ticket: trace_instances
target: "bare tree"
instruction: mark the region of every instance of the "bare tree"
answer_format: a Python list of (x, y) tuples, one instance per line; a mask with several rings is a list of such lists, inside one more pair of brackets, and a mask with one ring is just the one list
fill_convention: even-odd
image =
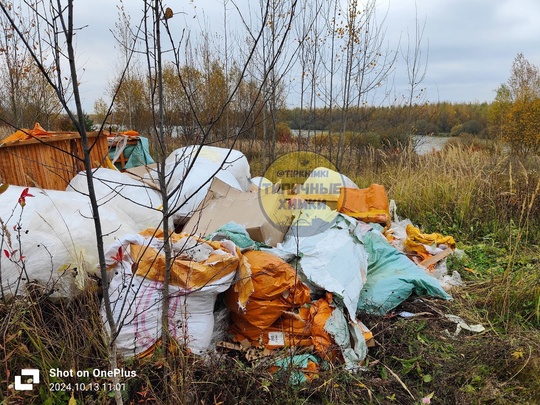
[[(271, 2), (265, 3), (263, 17), (257, 30), (249, 31), (248, 35), (252, 41), (244, 59), (236, 63), (236, 74), (227, 76), (235, 81), (221, 87), (229, 89), (223, 93), (210, 91), (217, 81), (222, 82), (222, 67), (213, 63), (208, 44), (203, 42), (202, 52), (194, 52), (187, 38), (180, 32), (180, 38), (174, 37), (177, 32), (171, 24), (177, 16), (174, 11), (164, 6), (161, 0), (153, 0), (144, 2), (142, 23), (143, 33), (139, 39), (143, 44), (146, 60), (149, 95), (153, 121), (152, 135), (156, 148), (158, 165), (157, 178), (163, 203), (161, 210), (163, 216), (162, 227), (164, 238), (162, 251), (165, 257), (165, 267), (163, 280), (161, 324), (161, 344), (164, 350), (164, 358), (169, 366), (164, 369), (164, 385), (168, 391), (169, 373), (173, 360), (166, 351), (171, 340), (169, 334), (169, 313), (171, 268), (175, 255), (171, 246), (170, 236), (176, 224), (174, 219), (194, 194), (207, 185), (222, 167), (217, 167), (215, 172), (206, 179), (200, 179), (200, 187), (191, 194), (179, 199), (185, 180), (193, 169), (194, 164), (204, 145), (217, 140), (227, 141), (232, 149), (238, 139), (250, 125), (250, 114), (256, 114), (257, 100), (263, 98), (263, 89), (270, 77), (270, 71), (277, 63), (283, 50), (296, 6), (296, 1), (291, 1), (281, 37), (276, 40), (273, 57), (268, 59), (269, 70), (265, 71), (255, 90), (251, 105), (247, 106), (249, 112), (236, 123), (234, 128), (226, 127), (229, 131), (214, 131), (224, 119), (228, 110), (239, 93), (249, 85), (248, 69), (261, 42), (261, 38), (269, 20)], [(197, 145), (192, 156), (180, 156), (170, 164), (166, 162), (169, 153), (165, 131), (165, 120), (167, 112), (167, 91), (164, 85), (166, 76), (170, 83), (180, 84), (175, 89), (175, 95), (182, 99), (190, 118), (200, 134)], [(202, 57), (202, 64), (207, 74), (203, 74), (190, 63), (192, 57)], [(170, 174), (178, 170), (182, 173), (179, 183), (172, 183)], [(198, 81), (192, 82), (193, 75), (197, 76)], [(201, 106), (201, 100), (210, 104)]]
[[(12, 5), (4, 1), (0, 2), (0, 8), (4, 16), (23, 47), (44, 79), (53, 88), (60, 103), (81, 137), (83, 156), (72, 156), (84, 163), (87, 180), (88, 194), (92, 212), (98, 252), (100, 273), (104, 289), (103, 299), (109, 327), (114, 336), (116, 332), (116, 325), (112, 314), (108, 289), (106, 261), (104, 256), (103, 235), (98, 203), (96, 197), (93, 181), (93, 171), (90, 156), (92, 145), (88, 137), (84, 123), (85, 119), (79, 87), (78, 67), (76, 63), (74, 37), (78, 29), (75, 24), (74, 17), (74, 5), (72, 0), (68, 0), (65, 5), (58, 1), (50, 1), (42, 0), (35, 3), (26, 3), (27, 9), (23, 12), (33, 20), (38, 21), (32, 28), (42, 31), (29, 35), (28, 29), (17, 19), (13, 15), (11, 11)], [(111, 368), (117, 368), (117, 359), (116, 348), (113, 340), (109, 344)], [(44, 45), (37, 50), (30, 38), (40, 38)], [(122, 402), (120, 392), (116, 391), (117, 404)]]
[(414, 111), (419, 112), (418, 108), (413, 108), (413, 106), (422, 104), (425, 100), (425, 90), (422, 86), (426, 74), (428, 58), (422, 54), (422, 45), (425, 26), (425, 21), (421, 26), (416, 12), (416, 16), (413, 36), (408, 33), (407, 40), (406, 51), (402, 52), (402, 56), (406, 64), (408, 83), (407, 92), (404, 96), (407, 113), (404, 130), (407, 131), (407, 135), (413, 133), (413, 127), (417, 117), (413, 117)]
[(348, 121), (348, 113), (351, 107), (362, 105), (368, 96), (374, 92), (389, 76), (393, 68), (396, 58), (395, 53), (384, 49), (385, 34), (383, 21), (377, 21), (377, 2), (371, 0), (361, 6), (357, 0), (349, 2), (348, 9), (343, 11), (345, 18), (337, 28), (338, 36), (342, 41), (340, 46), (345, 62), (341, 76), (342, 83), (340, 136), (335, 161), (338, 168), (342, 165), (345, 151), (345, 141), (347, 133), (350, 129)]
[(20, 4), (13, 3), (5, 8), (10, 17), (9, 19), (4, 13), (0, 17), (0, 76), (2, 80), (0, 86), (1, 101), (0, 105), (6, 113), (2, 119), (17, 128), (33, 127), (35, 121), (39, 121), (48, 127), (61, 111), (61, 106), (56, 97), (54, 90), (50, 85), (40, 74), (23, 42), (12, 27), (11, 21), (17, 22), (20, 31), (26, 35), (26, 41), (33, 46), (33, 51), (38, 57), (43, 58), (43, 50), (40, 38), (41, 32), (35, 27), (41, 22), (33, 17), (24, 16), (24, 11)]

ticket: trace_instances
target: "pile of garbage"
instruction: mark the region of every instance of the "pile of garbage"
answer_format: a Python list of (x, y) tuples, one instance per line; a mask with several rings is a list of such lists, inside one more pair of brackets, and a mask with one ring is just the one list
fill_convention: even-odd
[[(199, 355), (221, 348), (243, 351), (257, 349), (256, 358), (286, 348), (298, 348), (295, 361), (307, 370), (316, 370), (326, 361), (341, 361), (349, 371), (357, 371), (362, 365), (374, 337), (361, 319), (363, 314), (386, 315), (414, 293), (449, 300), (448, 289), (460, 283), (459, 274), (448, 275), (445, 262), (456, 246), (452, 237), (435, 234), (424, 234), (408, 220), (400, 220), (394, 216), (384, 187), (376, 184), (362, 190), (348, 178), (326, 167), (316, 168), (304, 182), (303, 190), (313, 189), (313, 183), (338, 178), (339, 188), (324, 185), (320, 188), (332, 192), (326, 204), (280, 190), (280, 185), (263, 178), (251, 179), (249, 164), (242, 152), (214, 147), (189, 146), (175, 151), (166, 160), (165, 175), (171, 211), (170, 226), (178, 231), (170, 236), (174, 259), (170, 272), (168, 333), (180, 345)], [(157, 171), (151, 166), (134, 175), (103, 168), (94, 171), (94, 184), (102, 220), (113, 318), (118, 330), (117, 344), (120, 354), (146, 358), (160, 345), (165, 271), (164, 236), (161, 230), (161, 193), (150, 185), (158, 183)], [(40, 284), (51, 296), (72, 297), (88, 287), (88, 280), (98, 277), (95, 235), (87, 198), (88, 182), (84, 173), (78, 173), (65, 192), (10, 186), (0, 194), (0, 216), (3, 220), (1, 270), (2, 294), (22, 294), (26, 283)], [(276, 359), (274, 368), (286, 367)], [(109, 325), (104, 311), (105, 328)], [(310, 378), (307, 371), (300, 378)]]

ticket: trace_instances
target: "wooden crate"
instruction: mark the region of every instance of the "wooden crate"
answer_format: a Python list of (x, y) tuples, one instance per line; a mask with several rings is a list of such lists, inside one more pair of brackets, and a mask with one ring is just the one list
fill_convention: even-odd
[[(79, 171), (84, 170), (83, 151), (81, 139), (79, 133), (54, 133), (54, 136), (31, 139), (0, 145), (0, 177), (2, 181), (10, 184), (22, 186), (36, 186), (45, 189), (65, 190), (69, 182)], [(91, 148), (91, 160), (93, 168), (102, 165), (108, 152), (108, 146), (106, 134), (91, 131), (88, 135), (88, 141)]]

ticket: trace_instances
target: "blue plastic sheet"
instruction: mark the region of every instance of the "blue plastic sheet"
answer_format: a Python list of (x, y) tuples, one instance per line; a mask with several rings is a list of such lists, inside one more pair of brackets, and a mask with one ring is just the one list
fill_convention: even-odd
[(403, 253), (393, 247), (379, 231), (372, 229), (363, 235), (362, 240), (368, 255), (368, 261), (367, 280), (362, 289), (358, 303), (358, 310), (369, 313), (380, 315), (386, 314), (414, 293), (419, 296), (428, 295), (448, 300), (452, 298), (444, 291), (437, 279), (428, 274), (414, 263)]

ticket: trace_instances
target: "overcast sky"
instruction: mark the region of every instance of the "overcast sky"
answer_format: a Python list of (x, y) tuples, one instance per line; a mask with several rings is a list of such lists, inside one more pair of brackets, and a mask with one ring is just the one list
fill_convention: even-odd
[[(526, 59), (535, 65), (540, 67), (540, 0), (380, 0), (380, 15), (387, 11), (387, 40), (393, 44), (401, 38), (402, 45), (409, 35), (414, 35), (416, 19), (424, 29), (422, 48), (423, 55), (428, 58), (426, 75), (422, 85), (426, 90), (425, 102), (492, 102), (495, 96), (495, 90), (509, 78), (513, 61), (518, 53), (523, 53)], [(116, 2), (109, 0), (75, 2), (79, 25), (89, 25), (79, 35), (77, 49), (80, 65), (84, 67), (82, 82), (82, 92), (87, 110), (92, 112), (94, 100), (100, 97), (107, 99), (106, 90), (113, 74), (118, 53), (111, 33), (118, 16)], [(175, 23), (181, 25), (185, 22), (202, 21), (202, 11), (215, 30), (221, 30), (223, 26), (222, 12), (224, 3), (220, 0), (171, 1), (170, 7), (175, 11), (183, 10), (187, 13), (178, 18), (175, 14)], [(134, 20), (138, 17), (142, 2), (135, 0), (126, 0), (126, 6)], [(397, 67), (395, 79), (396, 88), (407, 84), (406, 74)], [(254, 0), (250, 4), (259, 4)]]

